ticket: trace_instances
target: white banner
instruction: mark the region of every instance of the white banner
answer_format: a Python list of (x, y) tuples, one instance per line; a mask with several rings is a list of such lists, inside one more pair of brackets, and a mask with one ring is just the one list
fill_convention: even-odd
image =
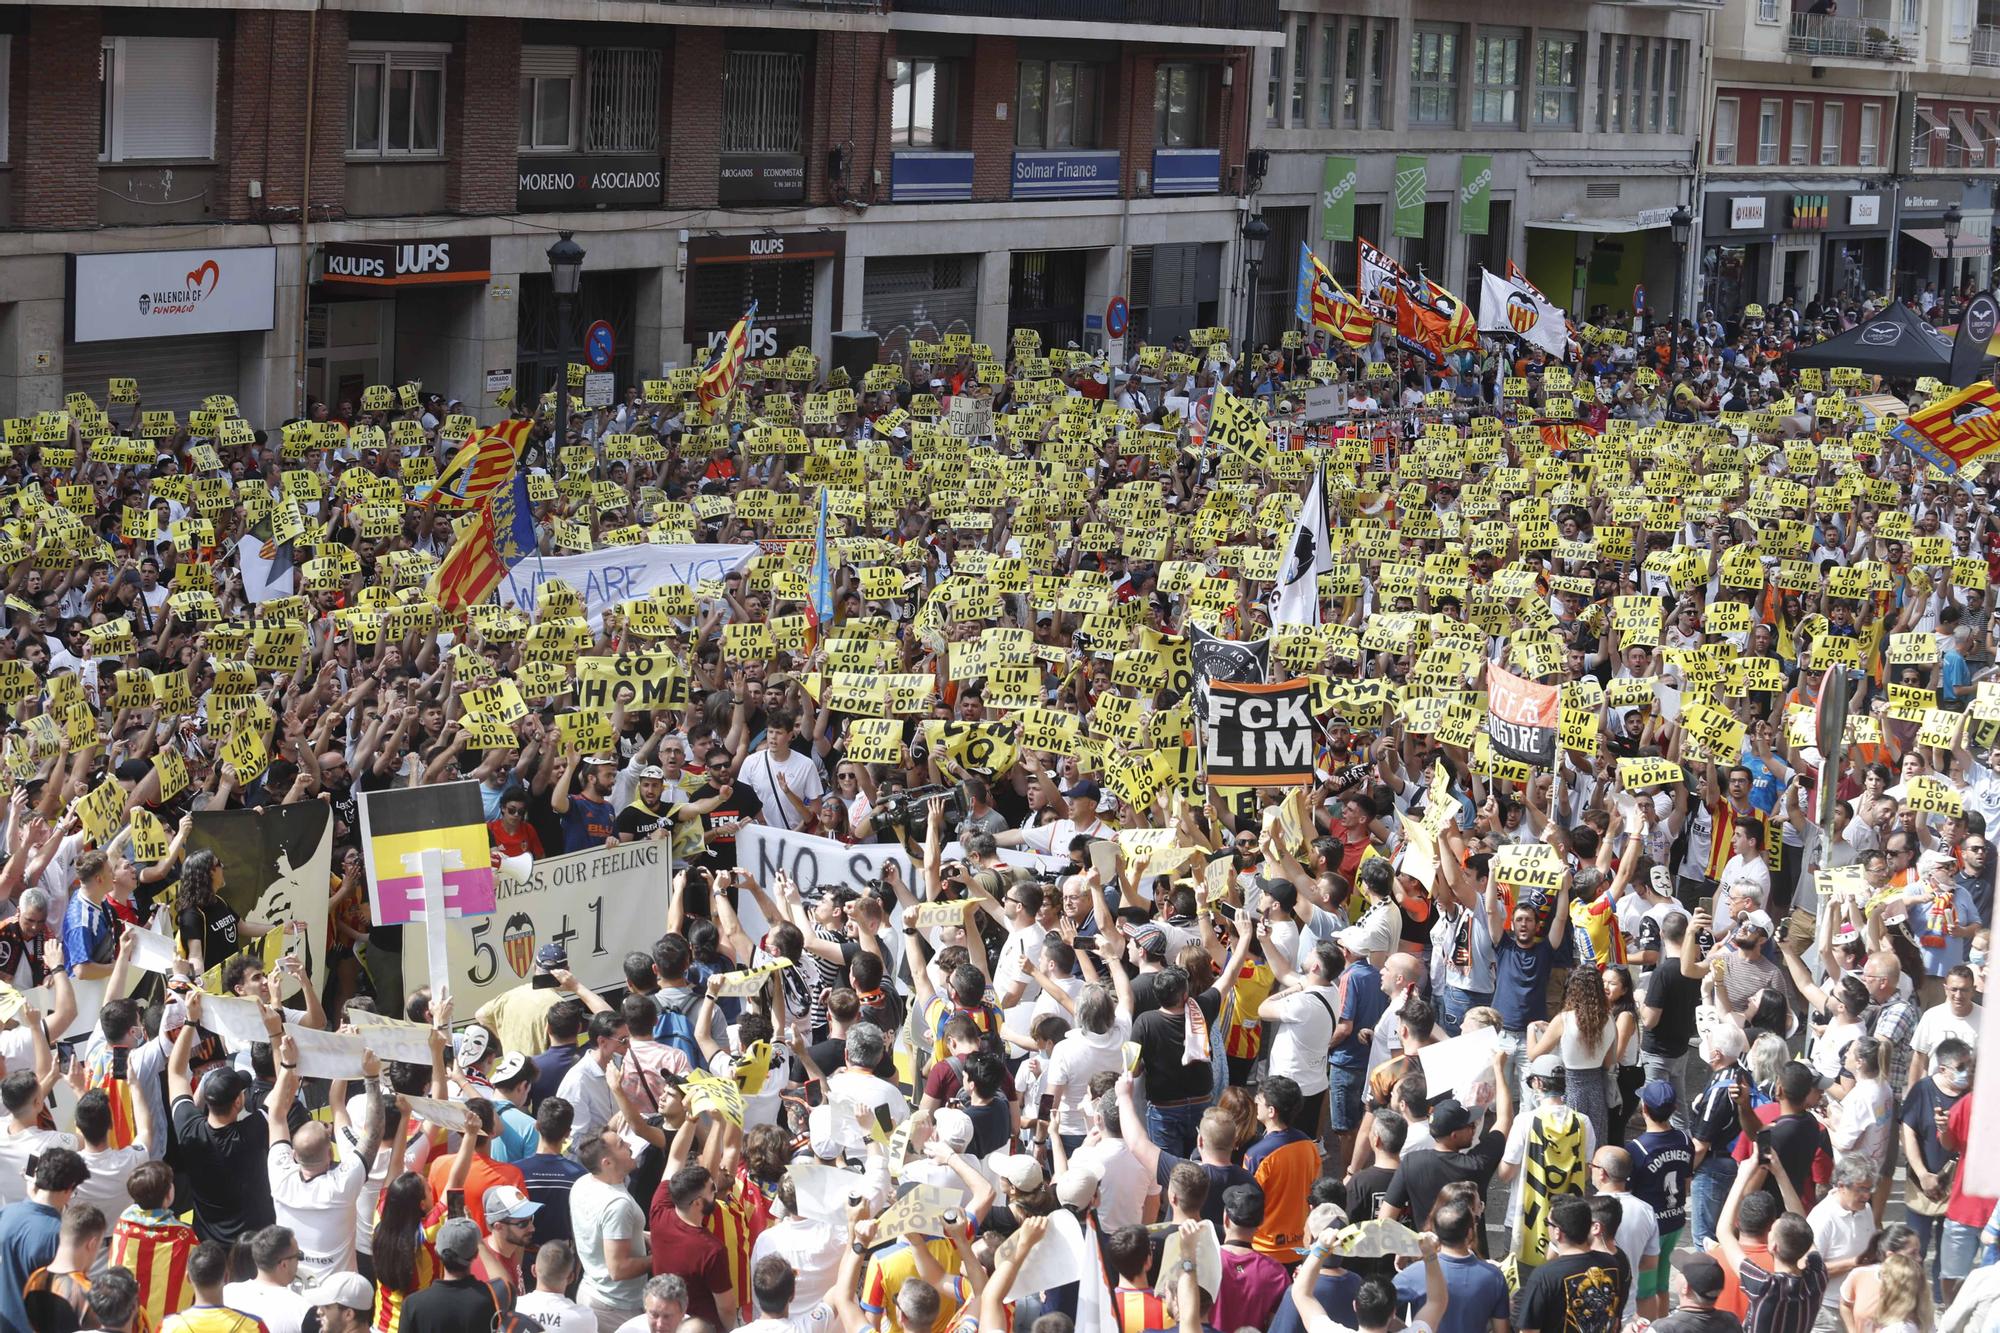
[(79, 255), (72, 256), (74, 343), (149, 337), (268, 330), (274, 327), (276, 249), (269, 247), (204, 250), (181, 250)]
[(642, 597), (667, 584), (693, 586), (706, 579), (719, 579), (744, 569), (761, 550), (757, 544), (648, 544), (614, 547), (574, 555), (543, 558), (532, 556), (514, 567), (498, 586), (499, 604), (533, 610), (537, 604), (537, 588), (549, 579), (562, 579), (581, 594), (592, 629), (598, 628), (603, 612), (623, 600)]
[[(601, 847), (536, 861), (531, 879), (498, 878), (497, 909), (491, 916), (447, 921), (447, 953), (456, 1024), (468, 1020), (490, 999), (528, 982), (536, 950), (543, 944), (560, 943), (568, 952), (569, 968), (581, 984), (597, 990), (622, 985), (625, 954), (649, 949), (664, 932), (669, 880), (666, 843), (646, 840), (611, 848)], [(428, 946), (425, 925), (404, 926), (404, 958), (423, 959)]]

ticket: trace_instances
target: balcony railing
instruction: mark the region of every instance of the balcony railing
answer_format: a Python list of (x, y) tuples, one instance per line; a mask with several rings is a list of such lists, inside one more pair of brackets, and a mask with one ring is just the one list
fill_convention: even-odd
[(1787, 48), (1792, 53), (1819, 56), (1890, 60), (1907, 60), (1915, 58), (1915, 38), (1906, 39), (1892, 21), (1839, 15), (1793, 12)]
[(1030, 22), (1087, 22), (1163, 24), (1180, 26), (1256, 30), (1276, 30), (1280, 21), (1278, 0), (890, 0), (889, 7), (900, 12), (963, 17), (1014, 19)]
[(1980, 25), (1973, 30), (1971, 46), (1971, 64), (1984, 66), (2000, 66), (2000, 26)]

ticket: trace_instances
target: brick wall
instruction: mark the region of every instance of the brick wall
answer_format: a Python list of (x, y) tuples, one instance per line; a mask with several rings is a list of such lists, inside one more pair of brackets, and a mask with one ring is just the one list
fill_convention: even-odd
[[(836, 147), (849, 150), (844, 196), (867, 203), (888, 198), (889, 140), (892, 89), (884, 73), (890, 47), (883, 33), (828, 33), (819, 36), (811, 63), (811, 114), (806, 143), (807, 200), (812, 203), (827, 204), (839, 202), (827, 169), (827, 153)], [(874, 186), (874, 173), (880, 170), (883, 186)]]
[(1154, 133), (1153, 101), (1155, 69), (1159, 57), (1149, 53), (1137, 53), (1128, 47), (1122, 51), (1119, 59), (1105, 68), (1109, 86), (1104, 89), (1103, 129), (1102, 144), (1121, 151), (1121, 193), (1130, 196), (1136, 192), (1137, 174), (1141, 169), (1151, 174)]
[(450, 211), (465, 214), (512, 212), (516, 202), (519, 125), (516, 83), (521, 47), (519, 20), (496, 18), (467, 18), (462, 40), (455, 44), (447, 65), (446, 155), (450, 165), (445, 204)]
[[(1236, 185), (1248, 146), (1249, 124), (1245, 112), (1252, 75), (1251, 53), (1247, 50), (1233, 50), (1219, 68), (1211, 94), (1211, 100), (1219, 120), (1214, 141), (1221, 146), (1221, 182), (1226, 192)], [(1221, 86), (1220, 69), (1232, 70), (1232, 86)]]
[[(977, 40), (966, 84), (968, 89), (961, 105), (961, 122), (966, 131), (961, 145), (975, 152), (973, 198), (980, 201), (1004, 200), (1010, 197), (1017, 82), (1018, 45), (1012, 37), (982, 37)], [(995, 116), (996, 107), (1005, 104), (1008, 118), (1001, 120)]]
[(14, 88), (25, 89), (32, 77), (32, 94), (16, 103), (16, 224), (30, 229), (55, 229), (96, 227), (99, 168), (97, 160), (100, 131), (97, 67), (102, 28), (96, 10), (32, 6), (29, 10), (27, 35), (15, 41), (21, 71), (32, 75), (15, 79)]
[[(252, 10), (239, 13), (233, 37), (224, 43), (217, 111), (217, 152), (223, 166), (213, 205), (218, 217), (236, 221), (297, 219), (304, 185), (306, 98), (313, 41), (312, 16), (302, 13)], [(344, 11), (324, 10), (318, 16), (318, 70), (311, 84), (314, 106), (312, 187), (315, 218), (338, 215), (344, 195), (347, 79), (346, 58), (347, 17)], [(249, 184), (261, 182), (262, 198), (250, 199)]]
[(688, 28), (677, 30), (673, 51), (669, 156), (667, 176), (668, 207), (714, 207), (718, 201), (722, 105), (722, 72), (725, 66), (724, 33), (716, 28)]

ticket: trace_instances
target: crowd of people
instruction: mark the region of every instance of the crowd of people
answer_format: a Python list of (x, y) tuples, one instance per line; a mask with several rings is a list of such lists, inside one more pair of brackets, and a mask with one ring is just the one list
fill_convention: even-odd
[[(414, 388), (257, 429), (221, 400), (132, 449), (144, 397), (77, 398), (6, 457), (6, 851), (0, 881), (0, 1330), (321, 1333), (970, 1333), (1501, 1332), (1904, 1333), (1998, 1328), (1995, 1199), (1974, 1188), (1973, 1098), (2000, 813), (2000, 695), (1991, 674), (2000, 524), (1978, 468), (1943, 477), (1896, 442), (1869, 387), (1918, 403), (1944, 388), (1795, 373), (1785, 354), (1841, 317), (1700, 317), (1658, 344), (1587, 324), (1568, 363), (1491, 340), (1443, 364), (1307, 338), (1239, 359), (1222, 329), (1129, 348), (1116, 364), (1076, 348), (911, 341), (857, 378), (799, 353), (748, 364), (731, 400), (705, 409), (691, 380), (646, 381), (551, 433), (544, 399), (521, 452), (543, 556), (626, 542), (760, 543), (763, 553), (729, 577), (607, 605), (453, 609), (424, 592), (460, 517), (424, 494), (465, 438), (461, 404)], [(475, 779), (496, 860), (665, 841), (656, 937), (629, 941), (621, 976), (578, 976), (561, 941), (539, 946), (528, 981), (467, 1013), (370, 910), (359, 794)], [(1201, 635), (1314, 685), (1312, 780), (1272, 789), (1207, 784), (1190, 642)], [(253, 917), (188, 832), (204, 813), (325, 801), (337, 847), (325, 941)], [(1272, 585), (1312, 477), (1323, 476), (1335, 559), (1306, 624), (1276, 622)], [(738, 837), (755, 826), (886, 851), (879, 877), (798, 882), (737, 859)], [(1554, 764), (1522, 765), (1488, 739), (1490, 671), (1560, 687)], [(637, 649), (681, 664), (671, 703), (578, 708), (575, 663)], [(381, 1035), (355, 1079), (310, 1074), (328, 1030)], [(1264, 402), (1263, 439), (1205, 440), (1220, 392)], [(465, 696), (504, 681), (528, 706), (500, 737)], [(1349, 411), (1306, 421), (1306, 387), (1343, 384)], [(261, 1033), (217, 1018), (250, 1001)]]

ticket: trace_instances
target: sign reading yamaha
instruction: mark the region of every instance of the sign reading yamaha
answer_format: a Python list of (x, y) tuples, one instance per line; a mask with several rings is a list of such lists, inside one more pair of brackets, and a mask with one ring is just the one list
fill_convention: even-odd
[(270, 330), (275, 322), (275, 247), (70, 255), (68, 266), (70, 341), (79, 343), (123, 339)]
[(657, 206), (663, 198), (664, 167), (661, 156), (618, 158), (574, 156), (522, 156), (517, 169), (517, 208), (522, 211), (542, 211)]
[(483, 284), (490, 279), (490, 239), (486, 237), (455, 237), (438, 240), (397, 244), (354, 242), (329, 242), (320, 246), (321, 270), (320, 282), (328, 286), (389, 287), (424, 285)]

